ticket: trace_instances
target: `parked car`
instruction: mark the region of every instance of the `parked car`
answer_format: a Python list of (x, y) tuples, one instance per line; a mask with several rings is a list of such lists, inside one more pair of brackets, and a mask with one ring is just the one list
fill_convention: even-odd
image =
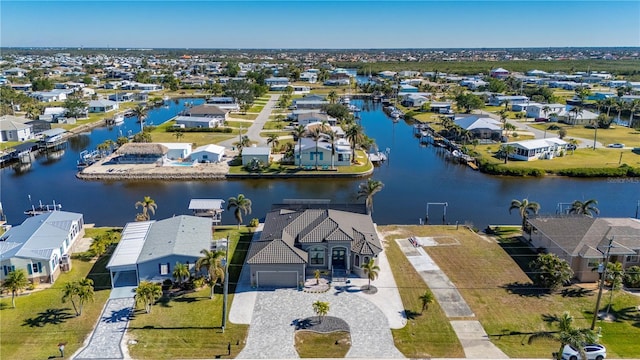
[(538, 117), (540, 118), (535, 118), (535, 122), (548, 122), (549, 120), (548, 118)]
[(574, 144), (568, 144), (567, 146), (567, 150), (576, 150), (577, 148), (578, 147)]
[[(606, 349), (603, 345), (597, 344), (588, 344), (590, 345), (585, 345), (583, 349), (585, 353), (588, 360), (602, 360), (606, 358)], [(563, 349), (562, 355), (562, 359), (567, 360), (582, 360), (581, 356), (578, 350), (573, 347), (569, 345), (565, 345)]]
[(607, 147), (612, 148), (624, 148), (625, 146), (624, 144), (620, 143), (611, 143), (613, 144), (608, 144)]

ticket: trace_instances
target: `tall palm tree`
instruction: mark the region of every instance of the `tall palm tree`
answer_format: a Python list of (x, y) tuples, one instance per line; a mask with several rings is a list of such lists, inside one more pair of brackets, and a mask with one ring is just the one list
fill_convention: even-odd
[(428, 290), (424, 290), (426, 291), (418, 298), (421, 302), (422, 306), (421, 310), (421, 314), (426, 310), (428, 309), (429, 304), (433, 303), (434, 301), (434, 297), (432, 293)]
[(531, 202), (526, 198), (520, 201), (516, 199), (512, 200), (509, 209), (510, 214), (512, 210), (517, 209), (522, 219), (522, 229), (525, 229), (526, 225), (526, 221), (530, 213), (534, 214), (538, 213), (540, 209), (540, 205), (536, 202)]
[(357, 124), (353, 124), (346, 130), (346, 136), (349, 141), (351, 145), (352, 153), (352, 162), (356, 162), (355, 151), (356, 146), (359, 144), (363, 137), (363, 130), (361, 126)]
[(605, 99), (604, 104), (604, 105), (607, 109), (607, 118), (609, 118), (611, 109), (615, 107), (616, 105), (616, 99), (613, 97), (609, 97)]
[(204, 249), (200, 251), (203, 256), (199, 258), (196, 262), (196, 269), (199, 271), (204, 268), (207, 271), (209, 279), (209, 284), (211, 288), (210, 298), (212, 299), (214, 295), (214, 287), (218, 280), (224, 281), (225, 272), (222, 266), (222, 259), (226, 256), (225, 252), (221, 250), (215, 251)]
[(142, 104), (139, 104), (134, 108), (132, 110), (133, 115), (137, 117), (138, 121), (140, 122), (141, 132), (144, 130), (144, 120), (148, 114), (148, 110), (146, 106)]
[(135, 298), (136, 303), (144, 303), (145, 311), (148, 315), (151, 311), (151, 307), (155, 302), (158, 299), (162, 296), (162, 288), (160, 284), (146, 281), (142, 281), (136, 289), (136, 293)]
[(374, 259), (370, 259), (369, 262), (363, 263), (361, 267), (368, 279), (368, 289), (370, 289), (370, 287), (371, 281), (376, 279), (380, 270), (379, 266), (375, 265), (375, 263)]
[(315, 301), (312, 305), (314, 311), (320, 319), (321, 323), (328, 312), (330, 308), (329, 304), (330, 303), (321, 301), (317, 300), (319, 301)]
[(15, 308), (15, 298), (16, 294), (22, 291), (28, 286), (29, 282), (26, 274), (24, 270), (20, 269), (9, 272), (3, 284), (3, 288), (11, 292), (12, 296), (12, 307)]
[(596, 206), (598, 203), (598, 201), (594, 199), (590, 199), (584, 202), (579, 200), (575, 200), (572, 204), (569, 213), (589, 216), (590, 217), (599, 214), (599, 210)]
[(243, 149), (250, 146), (251, 142), (248, 136), (246, 135), (242, 135), (239, 141), (234, 143), (239, 152), (240, 155), (242, 155), (242, 153)]
[(636, 99), (635, 99), (628, 104), (628, 108), (630, 112), (630, 117), (629, 126), (630, 128), (634, 128), (634, 113), (640, 109), (640, 100)]
[(584, 112), (583, 108), (580, 106), (575, 106), (569, 111), (574, 114), (574, 119), (572, 123), (573, 125), (577, 124), (577, 119), (582, 116), (582, 115)]
[(334, 159), (335, 161), (336, 147), (336, 143), (338, 139), (338, 136), (336, 132), (332, 130), (330, 130), (325, 133), (327, 135), (329, 142), (331, 145), (331, 169), (335, 169), (335, 164)]
[(151, 212), (151, 214), (155, 214), (155, 210), (157, 209), (157, 205), (154, 200), (150, 197), (148, 196), (144, 196), (143, 200), (135, 203), (135, 208), (142, 207), (142, 213), (140, 217), (141, 220), (150, 220), (150, 217), (149, 212)]
[(609, 262), (607, 265), (607, 273), (606, 271), (607, 279), (605, 279), (609, 282), (611, 287), (610, 292), (610, 297), (609, 302), (606, 313), (608, 314), (610, 310), (613, 298), (614, 291), (621, 288), (625, 273), (624, 269), (621, 262), (615, 261), (617, 262)]
[(272, 133), (268, 135), (267, 140), (267, 145), (271, 145), (273, 149), (279, 145), (279, 137), (276, 133)]
[(306, 130), (304, 126), (302, 125), (296, 125), (292, 131), (292, 134), (297, 141), (298, 143), (298, 158), (299, 156), (298, 166), (301, 166), (302, 157), (301, 148), (301, 142), (302, 138), (306, 135)]
[(244, 212), (245, 215), (250, 214), (252, 210), (251, 208), (252, 204), (251, 200), (247, 198), (242, 194), (240, 194), (236, 197), (230, 197), (228, 200), (227, 210), (231, 210), (230, 209), (235, 207), (234, 214), (238, 224), (238, 230), (242, 221), (242, 213)]
[(179, 262), (177, 262), (172, 273), (173, 278), (179, 283), (177, 284), (182, 284), (184, 280), (185, 281), (190, 277), (190, 273), (189, 268), (186, 264), (183, 264)]
[(384, 185), (381, 181), (370, 179), (368, 179), (366, 183), (360, 183), (357, 195), (357, 199), (365, 198), (365, 203), (368, 213), (371, 214), (373, 210), (373, 197), (377, 192), (381, 191)]
[(335, 92), (337, 91), (331, 90), (327, 96), (328, 101), (329, 99), (330, 104), (334, 104), (336, 103), (338, 99), (338, 94)]
[(550, 110), (551, 112), (551, 107), (548, 105), (544, 105), (541, 110), (544, 115), (544, 117), (548, 117)]
[(316, 126), (310, 133), (311, 138), (314, 140), (315, 144), (315, 170), (318, 170), (319, 150), (318, 144), (321, 139), (323, 138), (323, 134), (322, 130), (320, 126)]
[(568, 312), (564, 312), (558, 319), (558, 325), (559, 331), (548, 331), (535, 333), (529, 337), (528, 342), (530, 344), (541, 339), (552, 339), (560, 342), (560, 348), (557, 354), (557, 359), (562, 360), (562, 353), (565, 345), (570, 345), (579, 351), (582, 359), (586, 358), (583, 348), (584, 344), (597, 343), (597, 335), (592, 330), (583, 328), (577, 328), (573, 325), (574, 319)]

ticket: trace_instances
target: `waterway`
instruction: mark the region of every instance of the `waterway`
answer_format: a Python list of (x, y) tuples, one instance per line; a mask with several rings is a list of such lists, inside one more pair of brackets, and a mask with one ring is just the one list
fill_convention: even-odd
[[(394, 123), (383, 113), (380, 104), (355, 100), (354, 104), (362, 108), (361, 123), (368, 135), (375, 139), (381, 150), (390, 149), (388, 161), (377, 168), (371, 177), (384, 183), (384, 189), (374, 197), (373, 220), (379, 224), (416, 224), (424, 220), (429, 203), (429, 224), (442, 224), (446, 204), (445, 223), (469, 224), (481, 228), (489, 224), (504, 223), (519, 224), (518, 213), (508, 214), (510, 200), (528, 198), (541, 204), (541, 213), (556, 213), (557, 209), (575, 200), (598, 199), (601, 216), (614, 217), (621, 216), (634, 217), (640, 197), (640, 179), (580, 179), (556, 177), (536, 178), (493, 177), (477, 172), (465, 166), (448, 162), (442, 149), (420, 145), (409, 124), (402, 121)], [(137, 212), (133, 204), (145, 196), (150, 196), (159, 204), (154, 218), (160, 219), (180, 214), (189, 214), (188, 205), (191, 198), (226, 198), (242, 193), (253, 201), (252, 214), (245, 216), (245, 223), (252, 218), (263, 218), (272, 204), (287, 199), (323, 198), (338, 203), (361, 201), (356, 198), (358, 186), (365, 179), (332, 179), (229, 180), (217, 181), (164, 182), (157, 181), (139, 182), (92, 182), (79, 180), (75, 177), (76, 165), (80, 151), (95, 148), (100, 142), (140, 130), (135, 118), (127, 118), (121, 127), (99, 128), (70, 140), (63, 156), (56, 160), (43, 156), (35, 160), (30, 170), (19, 174), (10, 167), (0, 170), (0, 198), (9, 223), (18, 224), (25, 219), (24, 210), (30, 207), (29, 195), (35, 205), (40, 200), (44, 203), (61, 202), (64, 210), (84, 213), (86, 223), (94, 223), (98, 226), (121, 226), (134, 219)], [(184, 108), (184, 102), (194, 99), (184, 99), (149, 112), (148, 123), (157, 125), (172, 117)], [(223, 224), (235, 224), (233, 214), (227, 210), (223, 215)]]

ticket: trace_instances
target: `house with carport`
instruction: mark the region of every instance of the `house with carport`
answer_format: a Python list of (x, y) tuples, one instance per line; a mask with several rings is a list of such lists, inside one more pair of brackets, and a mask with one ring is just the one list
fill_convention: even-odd
[(551, 159), (555, 157), (563, 155), (567, 148), (568, 143), (562, 139), (556, 138), (546, 138), (542, 139), (536, 139), (512, 142), (505, 144), (514, 148), (514, 152), (510, 153), (509, 157), (516, 160), (530, 161), (542, 159)]
[(582, 215), (558, 215), (554, 216), (541, 216), (533, 217), (527, 220), (531, 230), (528, 241), (529, 246), (539, 251), (555, 254), (569, 263), (578, 281), (585, 282), (596, 282), (599, 278), (599, 273), (595, 270), (604, 261), (605, 253), (609, 253), (609, 262), (620, 262), (625, 269), (631, 266), (640, 265), (640, 220), (631, 218), (595, 218)]
[(360, 267), (372, 259), (376, 260), (378, 255), (383, 249), (372, 219), (362, 204), (331, 204), (307, 200), (296, 204), (294, 200), (284, 204), (273, 205), (271, 211), (266, 215), (263, 229), (258, 240), (251, 243), (246, 259), (246, 266), (248, 266), (252, 285), (258, 287), (276, 288), (297, 286), (316, 270), (328, 272), (333, 279), (346, 277), (351, 274), (362, 277), (366, 276)]
[(195, 264), (200, 256), (203, 249), (210, 250), (212, 245), (212, 223), (210, 218), (181, 215), (162, 220), (154, 221), (131, 222), (127, 224), (122, 231), (121, 239), (113, 253), (106, 267), (109, 271), (112, 287), (136, 286), (142, 281), (147, 281), (160, 283), (167, 279), (172, 279), (172, 273), (177, 262), (187, 265), (192, 274), (196, 274)]
[(22, 224), (12, 227), (0, 236), (0, 281), (3, 281), (10, 272), (19, 269), (25, 270), (28, 280), (35, 284), (42, 283), (54, 283), (66, 264), (66, 270), (70, 269), (71, 263), (70, 256), (79, 239), (84, 236), (84, 220), (82, 214), (64, 211), (53, 211), (27, 218)]

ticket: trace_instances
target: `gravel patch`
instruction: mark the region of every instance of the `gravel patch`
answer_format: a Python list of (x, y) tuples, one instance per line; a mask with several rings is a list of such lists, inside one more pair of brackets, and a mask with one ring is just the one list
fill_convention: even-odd
[(326, 316), (322, 319), (318, 316), (314, 316), (303, 319), (294, 321), (296, 331), (297, 330), (302, 330), (315, 332), (320, 333), (330, 333), (340, 331), (350, 332), (349, 326), (347, 322), (337, 317), (330, 316)]

